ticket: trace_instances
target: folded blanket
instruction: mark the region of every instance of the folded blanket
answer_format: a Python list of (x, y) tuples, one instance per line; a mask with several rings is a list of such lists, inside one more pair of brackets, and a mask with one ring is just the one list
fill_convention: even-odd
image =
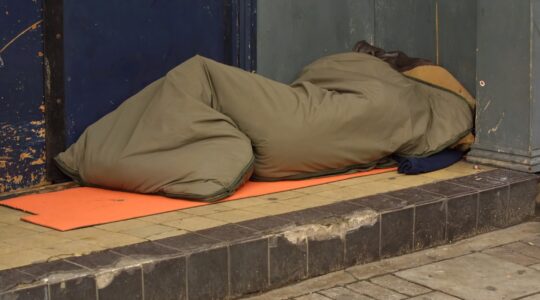
[(438, 153), (425, 157), (404, 157), (394, 156), (393, 158), (399, 163), (398, 172), (411, 175), (430, 172), (445, 168), (457, 162), (462, 158), (464, 153), (460, 151), (452, 149), (447, 149)]

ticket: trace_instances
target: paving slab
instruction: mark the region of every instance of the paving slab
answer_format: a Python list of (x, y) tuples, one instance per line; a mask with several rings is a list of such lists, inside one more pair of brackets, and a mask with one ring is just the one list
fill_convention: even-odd
[(540, 248), (533, 246), (520, 242), (517, 242), (509, 244), (503, 246), (489, 249), (483, 251), (483, 253), (491, 255), (507, 261), (526, 266), (532, 265), (540, 263)]
[(310, 294), (302, 296), (295, 298), (295, 300), (329, 300), (332, 298), (329, 298), (317, 293), (313, 293), (311, 294)]
[[(345, 270), (349, 273), (359, 280), (362, 280), (378, 276), (421, 265), (423, 265), (437, 261), (436, 257), (425, 251), (404, 255), (384, 260), (363, 265), (353, 266)], [(470, 253), (467, 249), (466, 252), (452, 252), (452, 257), (464, 254)], [(448, 253), (450, 251), (442, 250), (440, 252)]]
[(456, 245), (462, 245), (473, 251), (481, 251), (485, 249), (518, 241), (531, 237), (532, 234), (537, 235), (540, 231), (540, 222), (529, 222), (514, 226), (504, 230), (499, 230), (480, 235), (470, 240), (464, 240), (456, 243)]
[(407, 296), (398, 293), (394, 291), (388, 289), (366, 281), (362, 281), (347, 285), (347, 288), (375, 299), (382, 300), (398, 300), (407, 298)]
[[(540, 234), (534, 236), (524, 240), (527, 244), (533, 246), (540, 247)], [(538, 212), (538, 209), (537, 210)], [(540, 214), (539, 215), (540, 217)]]
[(415, 296), (427, 293), (431, 291), (431, 290), (416, 284), (407, 281), (401, 278), (397, 277), (393, 275), (386, 275), (384, 276), (376, 277), (369, 280), (373, 283), (409, 296)]
[(531, 245), (527, 244), (529, 243), (518, 242), (517, 243), (513, 243), (508, 245), (507, 247), (513, 251), (521, 254), (530, 257), (534, 258), (540, 262), (540, 247)]
[(432, 289), (437, 290), (469, 300), (500, 299), (513, 299), (540, 292), (540, 272), (482, 253), (476, 253), (399, 272), (395, 275), (413, 282), (419, 283)]
[(337, 287), (333, 288), (321, 291), (319, 293), (324, 295), (332, 299), (337, 300), (371, 300), (372, 298), (365, 296), (346, 288), (342, 287)]
[(431, 293), (430, 293), (422, 295), (408, 299), (409, 300), (459, 300), (461, 299), (439, 292), (433, 292)]
[(343, 271), (336, 272), (306, 280), (294, 285), (289, 286), (279, 289), (273, 290), (265, 294), (252, 297), (246, 299), (255, 300), (266, 300), (287, 299), (303, 295), (310, 291), (314, 291), (326, 289), (337, 286), (343, 286), (349, 283), (355, 282), (356, 280), (352, 275)]
[(527, 296), (529, 297), (522, 298), (519, 300), (540, 300), (540, 294), (534, 294), (536, 295)]

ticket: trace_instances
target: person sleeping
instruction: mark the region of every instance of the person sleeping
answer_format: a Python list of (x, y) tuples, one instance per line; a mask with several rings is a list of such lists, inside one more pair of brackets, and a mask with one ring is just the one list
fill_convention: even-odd
[(227, 197), (249, 179), (266, 181), (302, 179), (374, 168), (387, 165), (391, 156), (408, 157), (427, 157), (450, 147), (461, 145), (470, 138), (473, 125), (474, 100), (447, 71), (437, 66), (418, 66), (402, 74), (383, 60), (367, 53), (349, 52), (320, 58), (304, 68), (297, 80), (289, 86), (246, 71), (199, 56), (191, 58), (125, 101), (115, 110), (88, 127), (77, 141), (54, 159), (60, 169), (81, 184), (141, 193), (159, 194), (175, 198), (214, 201)]

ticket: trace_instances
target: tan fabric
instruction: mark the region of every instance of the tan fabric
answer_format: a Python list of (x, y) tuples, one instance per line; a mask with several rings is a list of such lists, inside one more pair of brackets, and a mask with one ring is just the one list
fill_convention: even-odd
[(189, 60), (123, 103), (120, 107), (88, 128), (77, 142), (56, 158), (63, 171), (86, 184), (144, 193), (161, 193), (173, 197), (207, 200), (215, 200), (229, 195), (253, 173), (254, 179), (271, 180), (287, 178), (304, 178), (348, 171), (352, 169), (371, 168), (394, 152), (403, 156), (422, 156), (432, 154), (456, 142), (468, 133), (472, 126), (472, 113), (466, 102), (460, 97), (447, 91), (407, 78), (377, 58), (361, 53), (344, 53), (323, 58), (306, 67), (299, 79), (289, 86), (198, 56)]
[(471, 133), (470, 133), (464, 137), (454, 144), (450, 146), (450, 148), (462, 151), (463, 152), (470, 150), (472, 145), (473, 144), (475, 140), (475, 136)]
[(413, 69), (404, 72), (402, 73), (408, 76), (436, 86), (444, 88), (453, 92), (459, 95), (465, 99), (473, 110), (475, 108), (476, 102), (474, 98), (458, 80), (450, 73), (445, 69), (439, 66), (433, 65), (425, 65), (423, 66), (418, 66)]
[[(459, 95), (465, 99), (473, 111), (476, 106), (476, 102), (474, 98), (460, 82), (450, 73), (445, 69), (439, 66), (433, 65), (426, 65), (422, 66), (418, 66), (413, 69), (403, 72), (406, 75), (410, 77), (451, 91)], [(469, 150), (474, 142), (475, 138), (473, 134), (469, 132), (469, 134), (450, 147), (461, 151), (465, 151)]]

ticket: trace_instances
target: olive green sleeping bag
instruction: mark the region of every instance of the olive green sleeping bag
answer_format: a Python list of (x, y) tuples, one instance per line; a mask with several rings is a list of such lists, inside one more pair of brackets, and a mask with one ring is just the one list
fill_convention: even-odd
[(472, 130), (472, 110), (463, 98), (451, 92), (411, 79), (396, 71), (380, 59), (366, 54), (353, 52), (329, 56), (318, 60), (305, 68), (299, 78), (290, 86), (229, 66), (199, 56), (193, 57), (127, 100), (115, 110), (87, 128), (77, 142), (56, 157), (56, 162), (64, 172), (82, 184), (143, 193), (157, 193), (172, 197), (210, 201), (221, 199), (231, 194), (250, 177), (258, 180), (299, 179), (374, 167), (382, 160), (394, 153), (404, 156), (424, 156), (437, 152), (454, 143)]

